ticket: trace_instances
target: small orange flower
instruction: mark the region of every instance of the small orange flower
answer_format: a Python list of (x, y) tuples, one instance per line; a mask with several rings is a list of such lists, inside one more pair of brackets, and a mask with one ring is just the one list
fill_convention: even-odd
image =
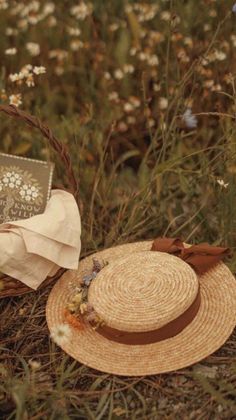
[(72, 314), (66, 309), (64, 312), (65, 321), (74, 328), (81, 331), (82, 330), (84, 329), (84, 323), (74, 315)]

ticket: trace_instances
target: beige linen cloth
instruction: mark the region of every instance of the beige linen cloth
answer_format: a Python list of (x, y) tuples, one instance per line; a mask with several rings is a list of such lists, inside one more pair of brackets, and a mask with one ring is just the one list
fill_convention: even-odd
[(36, 290), (47, 277), (55, 274), (60, 267), (71, 269), (77, 269), (78, 265), (81, 247), (81, 224), (79, 210), (73, 195), (62, 190), (52, 190), (51, 197), (47, 205), (44, 213), (27, 219), (0, 224), (0, 272), (4, 273), (14, 278), (19, 280), (31, 288)]

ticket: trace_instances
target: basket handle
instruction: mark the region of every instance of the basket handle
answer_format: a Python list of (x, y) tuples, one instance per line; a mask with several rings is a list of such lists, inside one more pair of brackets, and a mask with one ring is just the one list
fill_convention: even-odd
[(74, 173), (70, 156), (68, 150), (67, 146), (60, 142), (53, 134), (50, 128), (46, 124), (42, 123), (39, 118), (29, 114), (24, 111), (20, 110), (13, 105), (0, 105), (0, 111), (10, 116), (18, 119), (24, 121), (28, 125), (35, 128), (39, 129), (42, 135), (47, 139), (49, 144), (60, 157), (66, 170), (67, 175), (71, 191), (75, 198), (82, 211), (79, 195), (79, 184), (76, 178)]

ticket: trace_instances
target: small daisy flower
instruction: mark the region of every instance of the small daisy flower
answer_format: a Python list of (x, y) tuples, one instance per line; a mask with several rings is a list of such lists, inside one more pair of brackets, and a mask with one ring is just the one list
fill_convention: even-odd
[(165, 21), (169, 21), (171, 18), (171, 13), (167, 10), (166, 10), (162, 12), (161, 15), (161, 19)]
[(127, 102), (124, 104), (124, 111), (128, 113), (128, 112), (132, 112), (134, 109), (134, 107), (131, 103)]
[(81, 34), (81, 30), (79, 28), (69, 27), (68, 26), (67, 31), (70, 36), (79, 36)]
[(17, 49), (15, 48), (9, 48), (5, 50), (5, 54), (7, 55), (11, 55), (12, 56), (16, 54), (17, 53)]
[(14, 82), (18, 82), (19, 81), (23, 79), (21, 78), (23, 78), (21, 73), (13, 73), (15, 74), (10, 74), (9, 77), (10, 81), (14, 83)]
[(37, 370), (41, 368), (41, 363), (37, 361), (30, 359), (29, 362), (29, 366), (30, 366), (32, 370)]
[(137, 52), (137, 49), (134, 47), (132, 47), (129, 52), (130, 52), (131, 57), (132, 56), (135, 56)]
[(119, 100), (119, 96), (117, 92), (115, 91), (113, 91), (108, 94), (108, 99), (112, 101), (117, 101)]
[(70, 327), (68, 325), (64, 324), (59, 324), (52, 328), (51, 335), (52, 340), (58, 345), (60, 346), (61, 345), (67, 341), (69, 340), (71, 333)]
[(109, 30), (112, 32), (114, 32), (119, 29), (119, 24), (117, 23), (113, 23), (109, 25)]
[(13, 106), (19, 107), (22, 103), (22, 99), (21, 94), (12, 94), (11, 96), (10, 94), (9, 101), (10, 101), (10, 105), (15, 105)]
[(40, 45), (38, 43), (32, 42), (27, 42), (26, 44), (26, 48), (31, 56), (38, 56), (40, 53)]
[(188, 128), (193, 129), (197, 127), (197, 118), (192, 114), (192, 110), (189, 108), (187, 108), (183, 115), (183, 120)]
[(219, 61), (222, 61), (226, 59), (227, 58), (227, 54), (226, 56), (225, 52), (219, 50), (215, 50), (214, 54), (214, 58)]
[(140, 99), (134, 96), (130, 96), (130, 97), (129, 99), (132, 104), (135, 108), (138, 108), (141, 104), (141, 103)]
[(159, 107), (162, 111), (163, 110), (167, 109), (168, 105), (168, 99), (164, 97), (161, 97), (159, 100)]
[(77, 39), (78, 40), (75, 40), (71, 41), (70, 46), (71, 50), (73, 51), (77, 51), (82, 48), (83, 48), (84, 44), (82, 41)]
[(125, 122), (121, 121), (119, 122), (117, 127), (120, 132), (126, 132), (128, 130), (128, 126)]
[(135, 70), (133, 65), (131, 64), (125, 64), (123, 68), (125, 74), (126, 73), (132, 74), (134, 71)]
[(157, 56), (157, 55), (154, 54), (152, 55), (148, 58), (148, 64), (151, 66), (155, 66), (159, 64), (159, 60)]
[(111, 80), (111, 74), (109, 72), (105, 72), (104, 74), (104, 78), (107, 80)]
[(124, 75), (123, 71), (120, 69), (116, 69), (114, 72), (114, 77), (119, 80), (123, 79)]
[(217, 179), (217, 183), (222, 187), (226, 189), (228, 187), (229, 183), (225, 183), (223, 179)]
[(46, 68), (43, 66), (34, 66), (33, 70), (33, 74), (34, 72), (37, 76), (38, 75), (46, 73)]
[(83, 20), (87, 17), (92, 13), (92, 6), (90, 3), (86, 4), (86, 3), (82, 1), (79, 5), (74, 5), (76, 6), (71, 7), (70, 11), (72, 15), (76, 17), (79, 20)]

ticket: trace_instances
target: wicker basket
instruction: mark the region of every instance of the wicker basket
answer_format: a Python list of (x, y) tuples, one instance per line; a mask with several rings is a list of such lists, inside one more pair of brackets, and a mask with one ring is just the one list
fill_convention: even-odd
[[(71, 159), (66, 146), (57, 139), (47, 125), (41, 122), (38, 118), (18, 109), (14, 106), (10, 105), (0, 105), (0, 111), (12, 117), (23, 121), (30, 126), (38, 129), (46, 140), (51, 148), (56, 152), (63, 164), (67, 175), (69, 187), (66, 189), (73, 194), (80, 208), (78, 188), (78, 182), (73, 171)], [(5, 297), (21, 295), (32, 291), (33, 290), (18, 280), (12, 278), (3, 274), (0, 274), (0, 298)], [(59, 269), (57, 273), (53, 277), (49, 277), (41, 284), (40, 288), (44, 287), (61, 276), (66, 270), (64, 269)]]

